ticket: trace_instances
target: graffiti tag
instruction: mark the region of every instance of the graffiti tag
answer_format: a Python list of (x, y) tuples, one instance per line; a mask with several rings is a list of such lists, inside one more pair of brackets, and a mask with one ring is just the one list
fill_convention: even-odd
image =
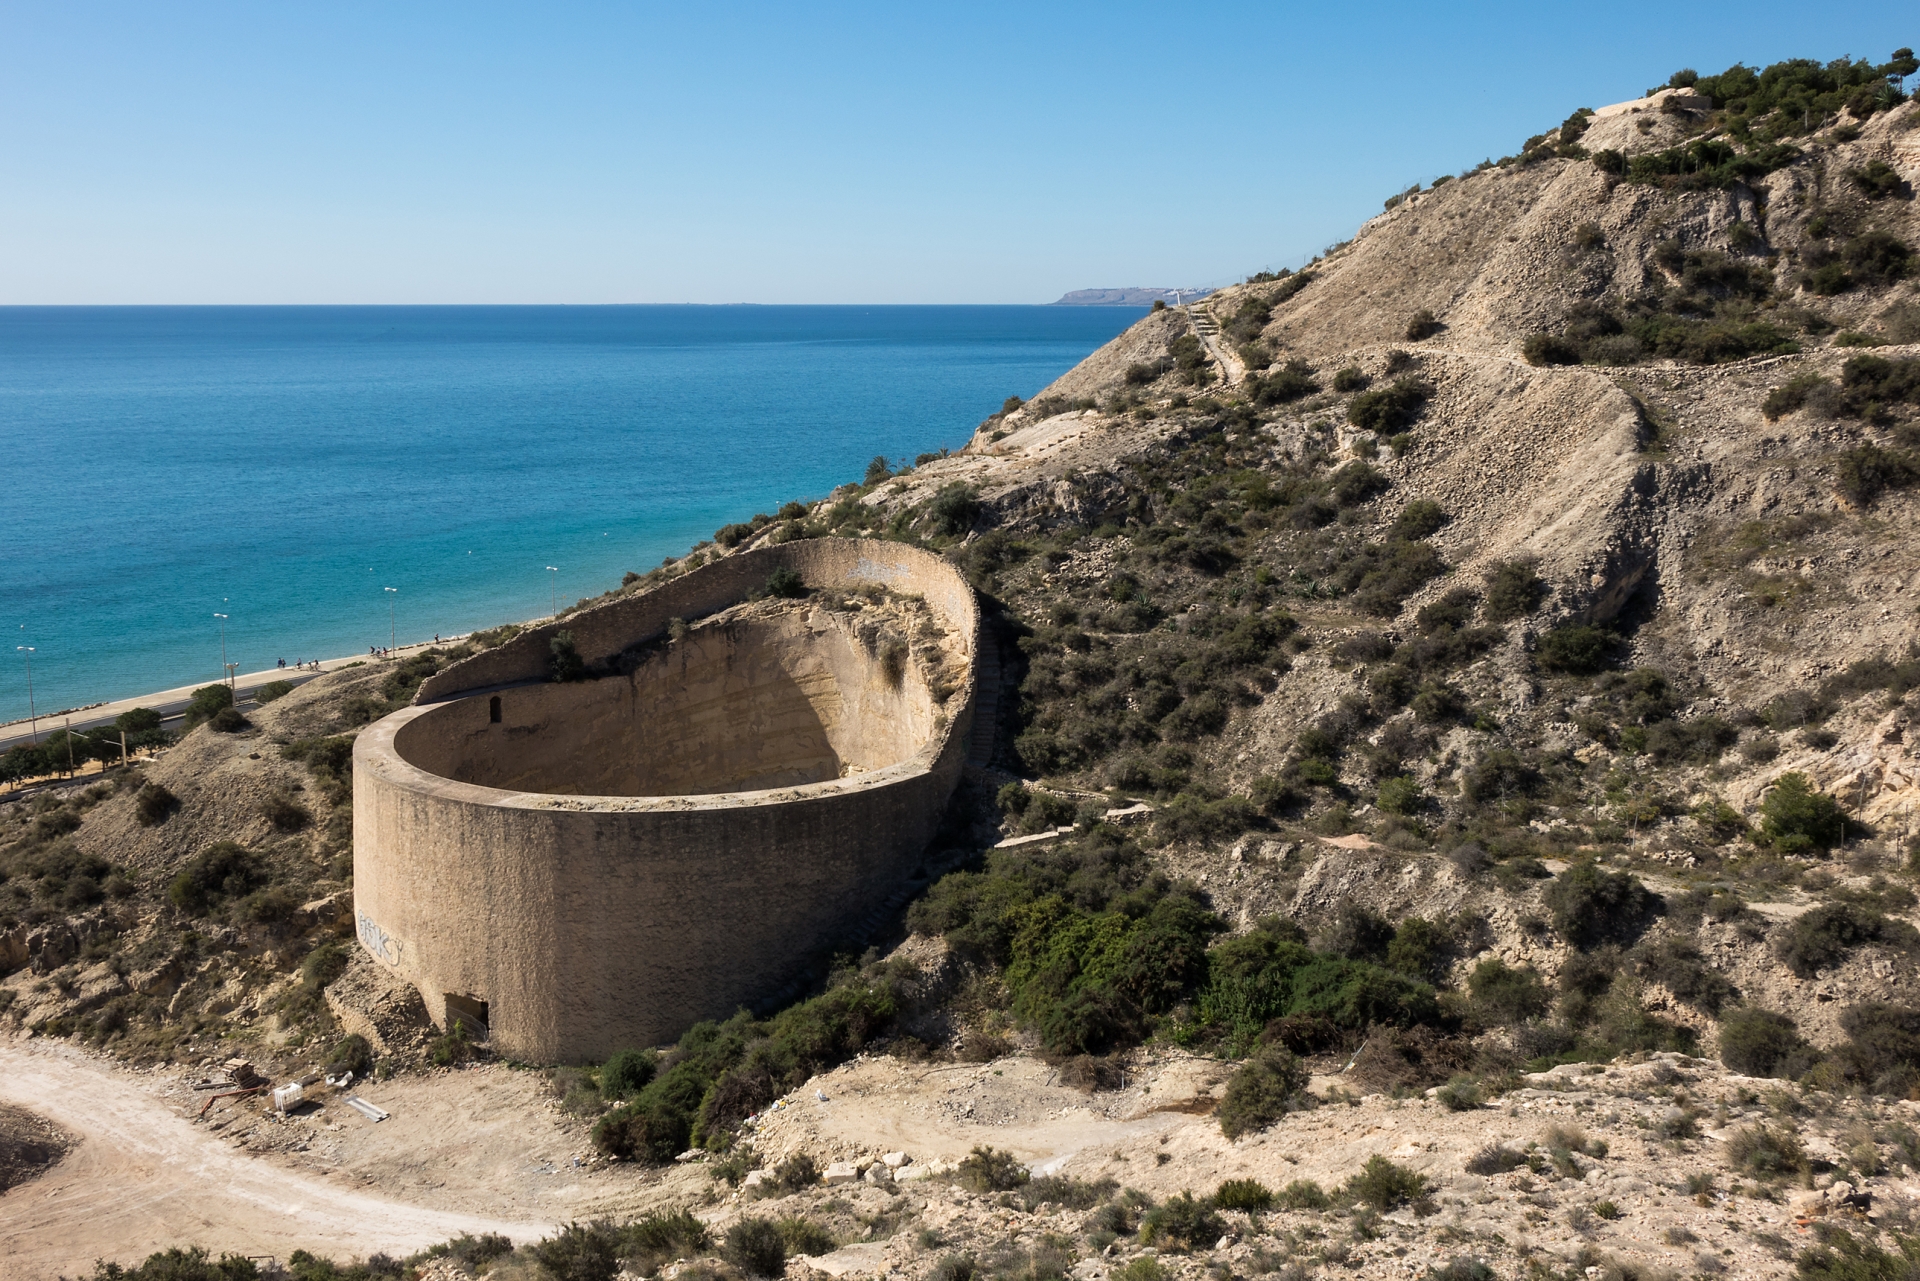
[(357, 913), (358, 936), (365, 947), (379, 959), (389, 964), (398, 965), (403, 948), (401, 941), (391, 936), (364, 913)]

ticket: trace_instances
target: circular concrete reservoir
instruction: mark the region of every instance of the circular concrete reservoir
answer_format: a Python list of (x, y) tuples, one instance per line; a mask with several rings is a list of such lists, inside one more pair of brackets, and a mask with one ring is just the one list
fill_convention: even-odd
[[(817, 539), (730, 556), (643, 594), (601, 604), (452, 666), (423, 685), (415, 704), (364, 730), (354, 749), (355, 905), (361, 945), (418, 989), (436, 1021), (483, 1025), (501, 1053), (538, 1062), (597, 1059), (619, 1047), (667, 1043), (699, 1018), (719, 1018), (792, 987), (810, 961), (896, 900), (917, 867), (964, 764), (980, 621), (971, 588), (945, 560), (917, 549), (885, 541)], [(567, 631), (585, 667), (584, 679), (554, 681), (554, 638)], [(782, 566), (798, 573), (808, 592), (795, 600), (764, 596), (768, 575)]]

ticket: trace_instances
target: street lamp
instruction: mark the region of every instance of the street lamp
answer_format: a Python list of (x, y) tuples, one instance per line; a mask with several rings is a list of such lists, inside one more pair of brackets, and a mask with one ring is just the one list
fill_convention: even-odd
[(227, 655), (224, 636), (225, 624), (228, 618), (228, 614), (216, 612), (212, 615), (220, 621), (222, 660), (223, 671), (227, 674), (228, 682), (231, 690), (231, 678), (232, 670), (227, 661)]
[(31, 681), (31, 654), (35, 651), (35, 647), (25, 646), (16, 646), (17, 651), (22, 652), (26, 663), (26, 674), (30, 705), (30, 742), (37, 745), (37, 715), (34, 709), (33, 696)]
[(390, 651), (397, 647), (397, 626), (395, 620), (395, 604), (397, 597), (397, 589), (392, 587), (384, 587), (384, 592), (389, 593), (390, 615)]
[(557, 567), (549, 565), (545, 567), (553, 576), (550, 580), (550, 609), (551, 615), (557, 617)]

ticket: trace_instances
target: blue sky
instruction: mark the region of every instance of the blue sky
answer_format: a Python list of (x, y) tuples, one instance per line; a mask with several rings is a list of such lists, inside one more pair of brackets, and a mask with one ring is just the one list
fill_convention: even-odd
[(0, 2), (0, 303), (1028, 302), (1080, 287), (1225, 283), (1265, 266), (1295, 265), (1350, 232), (1395, 189), (1507, 153), (1575, 108), (1630, 98), (1684, 64), (1708, 71), (1790, 57), (1885, 56), (1920, 39), (1912, 7), (1890, 4), (1495, 5), (1369, 4), (844, 5), (20, 3)]

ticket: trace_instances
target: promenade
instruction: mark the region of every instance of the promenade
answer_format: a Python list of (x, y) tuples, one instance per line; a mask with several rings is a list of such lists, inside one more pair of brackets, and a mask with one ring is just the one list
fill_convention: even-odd
[[(164, 727), (176, 731), (195, 689), (221, 682), (217, 679), (117, 700), (69, 712), (37, 717), (37, 735), (41, 738), (58, 729), (70, 728), (77, 731), (112, 725), (119, 715), (136, 708), (150, 708), (161, 713)], [(396, 661), (423, 650), (457, 643), (462, 637), (446, 637), (420, 642), (394, 649), (388, 658), (375, 658), (365, 655), (326, 659), (302, 669), (276, 668), (235, 676), (235, 705), (249, 704), (259, 687), (280, 680), (298, 686), (324, 673), (359, 664)], [(34, 735), (33, 721), (25, 719), (0, 725), (0, 753), (30, 741)]]

